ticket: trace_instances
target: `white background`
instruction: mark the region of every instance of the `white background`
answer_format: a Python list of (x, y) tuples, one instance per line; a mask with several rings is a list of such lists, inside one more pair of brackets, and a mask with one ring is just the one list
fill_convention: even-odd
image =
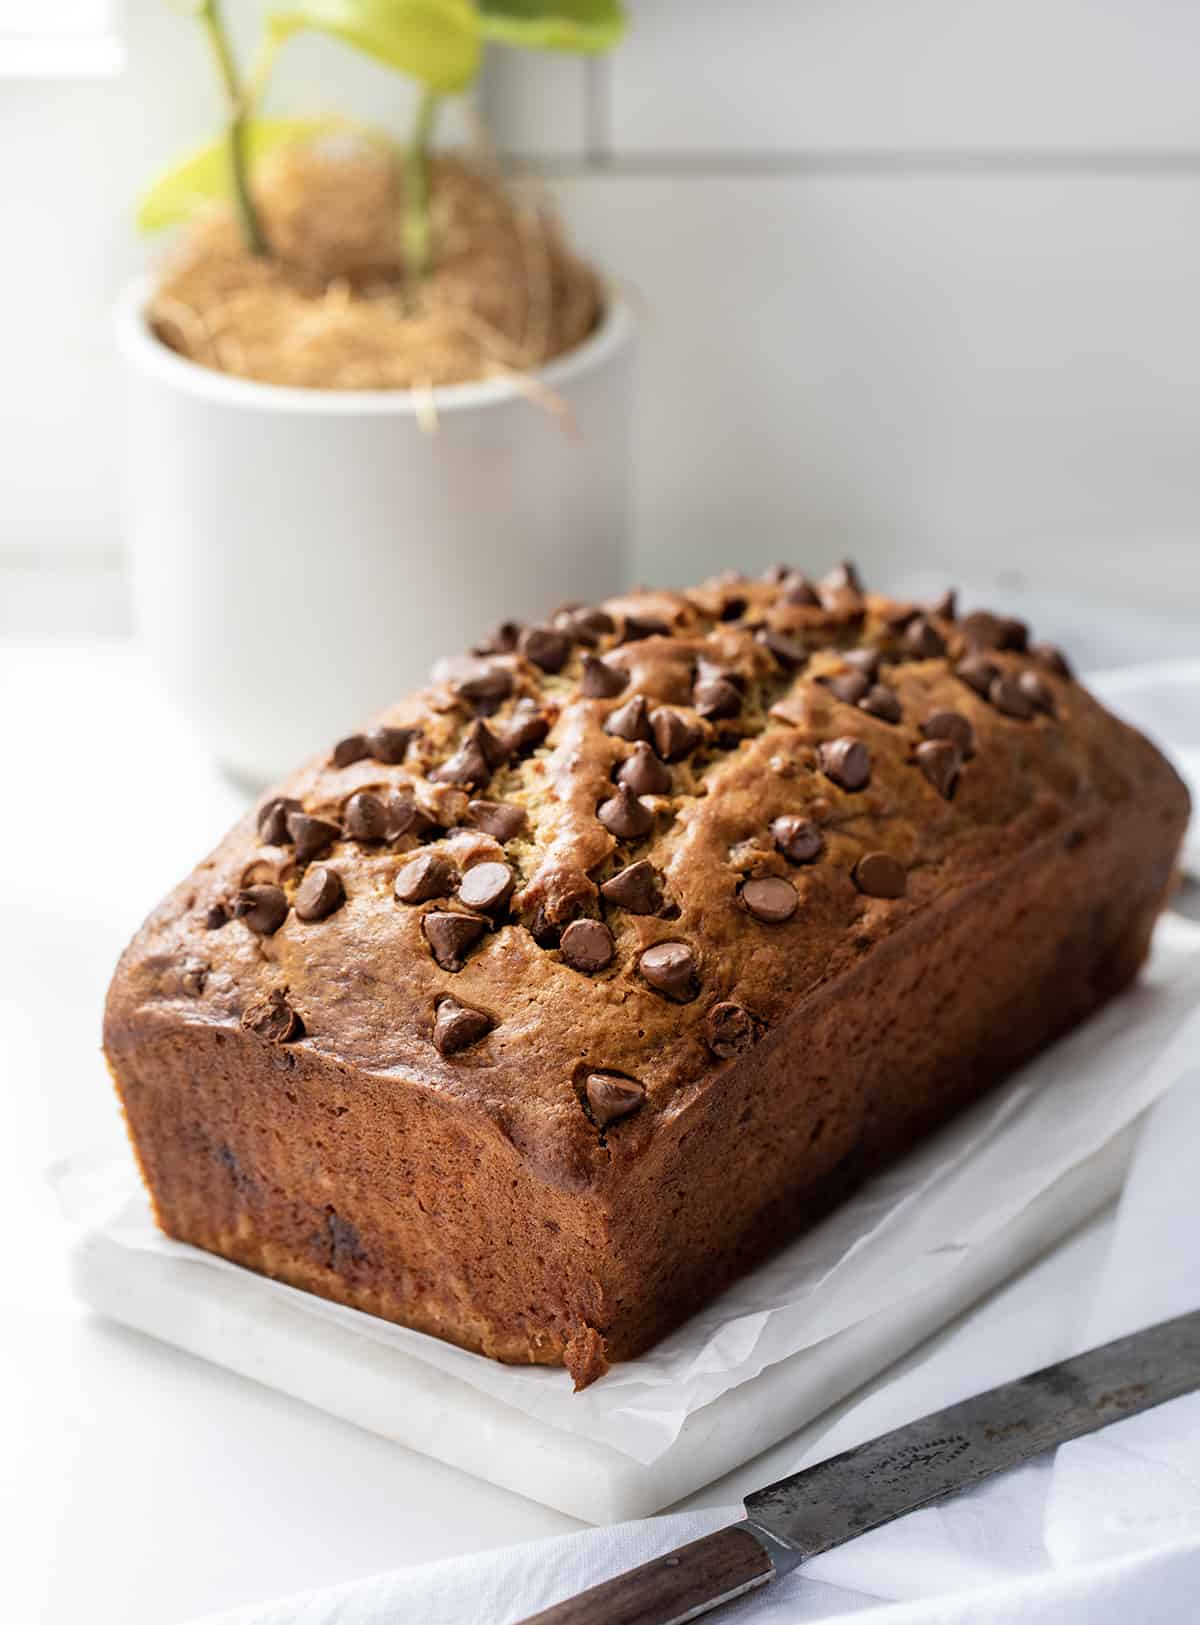
[[(608, 63), (498, 56), (485, 83), (482, 106), (495, 143), (546, 173), (582, 248), (640, 294), (645, 339), (638, 487), (638, 576), (671, 581), (726, 562), (854, 549), (880, 578), (910, 563), (1020, 590), (1029, 580), (1108, 602), (1187, 612), (1200, 603), (1200, 8), (1163, 0), (684, 0), (634, 0), (632, 37)], [(20, 631), (45, 613), (28, 571), (46, 562), (84, 565), (51, 599), (55, 626), (120, 623), (120, 411), (106, 315), (113, 292), (146, 256), (128, 221), (138, 187), (160, 162), (213, 130), (217, 98), (197, 31), (163, 0), (129, 0), (123, 11), (127, 64), (118, 74), (8, 80), (0, 104), (0, 184), (6, 245), (0, 303), (0, 630)], [(290, 48), (279, 82), (281, 106), (348, 107), (403, 126), (405, 90), (391, 77), (336, 47), (309, 40)]]

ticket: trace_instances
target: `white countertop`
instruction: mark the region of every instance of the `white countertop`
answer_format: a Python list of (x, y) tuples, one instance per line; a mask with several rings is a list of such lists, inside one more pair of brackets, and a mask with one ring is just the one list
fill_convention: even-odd
[[(11, 1225), (0, 1292), (0, 1522), (8, 1537), (3, 1590), (10, 1618), (31, 1625), (171, 1625), (223, 1607), (395, 1567), (569, 1530), (573, 1520), (378, 1439), (248, 1381), (85, 1315), (71, 1300), (64, 1269), (65, 1235), (42, 1176), (46, 1164), (80, 1147), (119, 1147), (123, 1133), (98, 1050), (101, 1002), (114, 959), (150, 904), (208, 847), (241, 806), (239, 794), (210, 773), (201, 748), (162, 700), (135, 650), (126, 645), (0, 645), (0, 720), (10, 788), (0, 799), (0, 913), (10, 929), (0, 933), (0, 1073), (4, 1110), (0, 1170)], [(1041, 1291), (1010, 1285), (976, 1314), (1023, 1317), (1030, 1366), (1059, 1355), (1062, 1325), (1102, 1260), (1108, 1219), (1102, 1217), (1038, 1267)], [(771, 1455), (693, 1499), (724, 1503), (771, 1476)]]

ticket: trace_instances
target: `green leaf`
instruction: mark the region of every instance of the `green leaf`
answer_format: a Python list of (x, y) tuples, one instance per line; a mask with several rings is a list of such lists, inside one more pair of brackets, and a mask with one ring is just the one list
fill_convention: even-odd
[(270, 15), (267, 26), (278, 41), (302, 30), (317, 30), (338, 38), (387, 65), (404, 72), (439, 93), (455, 93), (468, 88), (478, 72), (481, 51), (480, 19), (472, 0), (297, 0)]
[(584, 52), (603, 52), (616, 44), (625, 33), (627, 18), (621, 0), (479, 0), (480, 26), (485, 37), (498, 43), (529, 48)]
[[(147, 233), (185, 222), (201, 207), (230, 193), (228, 141), (222, 137), (188, 155), (162, 172), (139, 201), (137, 227)], [(254, 120), (246, 129), (247, 159), (251, 168), (271, 150), (293, 141), (303, 140), (348, 126), (335, 118), (279, 118)]]

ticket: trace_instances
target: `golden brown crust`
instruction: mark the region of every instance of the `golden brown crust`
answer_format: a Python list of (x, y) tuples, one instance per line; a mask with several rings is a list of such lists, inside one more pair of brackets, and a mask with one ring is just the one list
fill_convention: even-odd
[[(703, 1291), (795, 1228), (794, 1213), (845, 1187), (854, 1168), (889, 1154), (1106, 996), (1101, 962), (1136, 969), (1187, 817), (1186, 792), (1160, 754), (1073, 683), (1055, 652), (1029, 653), (1016, 623), (924, 611), (861, 593), (851, 570), (813, 587), (794, 574), (758, 583), (726, 577), (686, 593), (638, 593), (532, 631), (500, 630), (491, 653), (447, 663), (435, 683), (292, 777), (268, 801), (263, 835), (247, 817), (150, 918), (124, 957), (110, 993), (104, 1042), (166, 1227), (267, 1271), (507, 1358), (565, 1360), (582, 1383), (622, 1356), (672, 1324)], [(212, 1037), (225, 1035), (251, 1110), (283, 1132), (261, 1092), (262, 1079), (299, 1066), (350, 1080), (357, 1107), (389, 1090), (428, 1126), (468, 1125), (476, 1159), (450, 1152), (447, 1169), (477, 1206), (498, 1201), (479, 1173), (482, 1144), (508, 1180), (583, 1249), (539, 1257), (537, 1269), (575, 1274), (536, 1331), (522, 1308), (520, 1259), (503, 1261), (503, 1289), (460, 1288), (433, 1313), (385, 1280), (386, 1221), (359, 1211), (356, 1234), (370, 1233), (374, 1284), (353, 1289), (354, 1260), (315, 1278), (270, 1204), (253, 1220), (182, 1203), (181, 1123), (150, 1072), (189, 1076), (195, 1124), (238, 1115), (213, 1085)], [(689, 1235), (674, 1234), (647, 1194), (672, 1180), (664, 1150), (736, 1101), (757, 1112), (753, 1079), (781, 1055), (795, 1073), (828, 1005), (842, 1022), (843, 1070), (828, 1051), (822, 1121), (854, 1122), (856, 1046), (874, 1019), (851, 991), (864, 976), (876, 1009), (915, 952), (931, 970), (907, 996), (929, 1024), (947, 1016), (933, 1098), (918, 1112), (920, 1056), (897, 1048), (885, 1123), (869, 1156), (861, 1120), (834, 1158), (778, 1134), (763, 1192), (705, 1199), (724, 1229), (699, 1246), (704, 1214), (688, 1210)], [(992, 944), (995, 1004), (981, 985), (955, 1000), (953, 966), (938, 966), (938, 935), (953, 930)], [(696, 1271), (678, 1268), (656, 1311), (627, 1302), (649, 1292), (649, 1252), (624, 1230), (629, 1213)], [(417, 1117), (394, 1124), (390, 1143), (377, 1116), (358, 1121), (374, 1158), (406, 1143)], [(467, 1212), (427, 1272), (444, 1278), (470, 1243)], [(726, 1123), (721, 1158), (740, 1168), (759, 1132)], [(651, 886), (600, 888), (633, 865), (651, 865)], [(289, 1162), (277, 1197), (300, 1201), (303, 1175)], [(421, 1232), (420, 1208), (402, 1221), (408, 1246)], [(1020, 1005), (1022, 1030), (1002, 1030)]]

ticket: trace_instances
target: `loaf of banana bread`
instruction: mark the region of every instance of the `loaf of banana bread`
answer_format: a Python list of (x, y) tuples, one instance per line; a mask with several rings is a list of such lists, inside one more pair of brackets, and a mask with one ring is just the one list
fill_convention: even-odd
[(1058, 650), (1032, 645), (1019, 621), (876, 597), (845, 564), (818, 582), (783, 567), (754, 582), (731, 574), (684, 593), (642, 591), (597, 607), (569, 605), (538, 625), (504, 624), (473, 654), (444, 661), (431, 684), (296, 773), (241, 822), (149, 918), (121, 960), (108, 998), (104, 1045), (159, 1224), (171, 1235), (288, 1283), (506, 1361), (565, 1364), (579, 1386), (650, 1346), (726, 1283), (1131, 981), (1168, 888), (1188, 809), (1185, 788), (1157, 750), (1078, 687)]

